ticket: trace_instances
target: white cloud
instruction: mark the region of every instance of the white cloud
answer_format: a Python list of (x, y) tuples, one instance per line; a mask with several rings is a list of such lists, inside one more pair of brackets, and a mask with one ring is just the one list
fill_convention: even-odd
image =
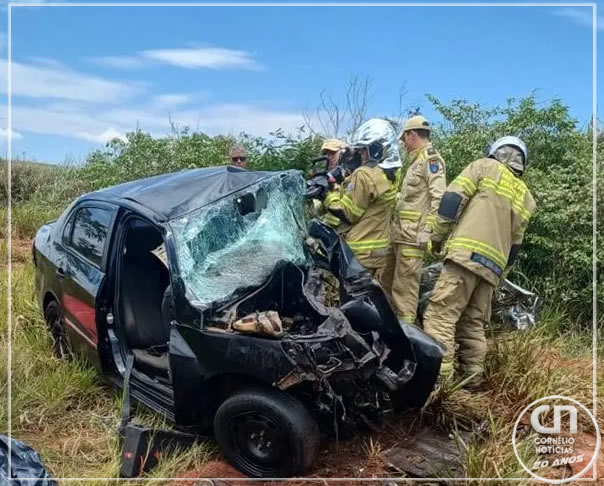
[(166, 64), (177, 67), (189, 69), (233, 69), (262, 70), (266, 67), (257, 62), (248, 51), (217, 47), (192, 47), (190, 48), (154, 49), (141, 51), (132, 55), (106, 56), (87, 58), (92, 63), (110, 68), (131, 69), (147, 67), (157, 64)]
[(120, 134), (124, 132), (123, 127), (104, 119), (90, 110), (74, 110), (70, 111), (48, 110), (45, 106), (39, 107), (31, 107), (12, 105), (12, 123), (15, 128), (23, 132), (30, 132), (38, 134), (64, 136), (78, 139), (82, 139), (99, 143), (102, 138), (116, 133)]
[(124, 141), (126, 140), (124, 133), (118, 131), (112, 127), (105, 129), (102, 133), (76, 132), (75, 137), (80, 138), (99, 144), (103, 144), (116, 138), (120, 139)]
[(188, 103), (193, 102), (194, 96), (190, 94), (184, 93), (171, 93), (167, 94), (158, 95), (153, 98), (153, 104), (159, 107), (164, 108), (169, 108), (174, 107)]
[(239, 104), (220, 104), (202, 108), (196, 112), (191, 110), (186, 112), (175, 114), (175, 119), (182, 118), (189, 121), (190, 125), (196, 128), (198, 125), (200, 130), (211, 135), (222, 134), (237, 134), (243, 131), (252, 135), (265, 135), (280, 128), (286, 132), (290, 132), (305, 124), (301, 113), (269, 109), (253, 105)]
[[(29, 65), (13, 62), (11, 67), (12, 71), (12, 95), (40, 98), (49, 98), (98, 103), (114, 103), (121, 102), (143, 90), (140, 83), (125, 83), (113, 81), (99, 77), (64, 69), (51, 60), (47, 60), (43, 65)], [(0, 67), (0, 91), (5, 93), (7, 89), (7, 70)]]
[(51, 68), (57, 70), (65, 70), (65, 66), (59, 61), (54, 59), (43, 57), (32, 57), (27, 59), (32, 63), (38, 65), (38, 67), (44, 67)]
[[(85, 140), (100, 144), (138, 128), (155, 136), (164, 136), (170, 133), (170, 118), (178, 126), (189, 126), (211, 135), (246, 132), (252, 135), (265, 135), (280, 128), (287, 132), (293, 131), (304, 123), (303, 118), (300, 114), (283, 110), (276, 110), (253, 105), (237, 104), (228, 104), (208, 105), (196, 110), (191, 109), (172, 112), (169, 118), (165, 111), (153, 106), (137, 108), (132, 107), (104, 110), (70, 104), (63, 106), (55, 104), (50, 111), (47, 106), (31, 107), (18, 105), (12, 107), (12, 126), (21, 132), (62, 136)], [(6, 106), (0, 106), (0, 110), (6, 110)]]
[(139, 54), (146, 58), (179, 67), (191, 69), (205, 68), (212, 69), (248, 69), (257, 70), (263, 67), (255, 61), (248, 52), (239, 50), (214, 47), (207, 47), (204, 48), (157, 49), (144, 51)]
[[(557, 10), (553, 13), (559, 16), (566, 17), (572, 20), (577, 24), (591, 28), (593, 28), (593, 11), (591, 7), (587, 8), (566, 8)], [(596, 19), (596, 28), (599, 30), (604, 30), (604, 16), (599, 15)]]
[(110, 67), (125, 69), (132, 69), (142, 67), (144, 63), (143, 59), (135, 56), (103, 56), (99, 57), (91, 58), (89, 59), (96, 64), (103, 66)]
[[(7, 141), (7, 140), (9, 136), (9, 130), (6, 128), (0, 128), (0, 140), (3, 142)], [(22, 137), (23, 136), (19, 133), (14, 131), (15, 130), (10, 130), (10, 135), (11, 139), (21, 139)]]

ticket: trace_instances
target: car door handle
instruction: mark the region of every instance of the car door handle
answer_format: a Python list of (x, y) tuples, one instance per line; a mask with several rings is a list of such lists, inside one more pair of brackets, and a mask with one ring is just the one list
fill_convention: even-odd
[(57, 278), (62, 279), (65, 277), (65, 272), (62, 267), (61, 269), (60, 267), (56, 270), (56, 274)]

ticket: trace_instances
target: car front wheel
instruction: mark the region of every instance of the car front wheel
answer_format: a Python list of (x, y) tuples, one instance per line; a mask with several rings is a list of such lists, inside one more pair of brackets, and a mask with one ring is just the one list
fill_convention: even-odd
[(226, 399), (217, 410), (214, 420), (214, 431), (216, 439), (228, 461), (239, 470), (251, 477), (289, 477), (302, 474), (314, 463), (319, 449), (319, 431), (316, 423), (305, 406), (294, 397), (274, 389), (250, 388), (237, 393)]

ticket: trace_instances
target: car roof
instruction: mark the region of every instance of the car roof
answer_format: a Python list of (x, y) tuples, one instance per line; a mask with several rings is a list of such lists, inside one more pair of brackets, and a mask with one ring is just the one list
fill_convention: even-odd
[(134, 202), (152, 211), (162, 219), (169, 220), (209, 204), (243, 189), (264, 179), (276, 177), (286, 172), (251, 171), (233, 166), (215, 166), (181, 171), (137, 180), (113, 186), (87, 194), (81, 199), (99, 199), (110, 201), (121, 199)]

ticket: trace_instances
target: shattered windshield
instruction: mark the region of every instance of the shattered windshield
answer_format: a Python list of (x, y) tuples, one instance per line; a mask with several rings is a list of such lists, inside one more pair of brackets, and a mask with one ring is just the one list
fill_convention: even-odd
[(303, 247), (306, 228), (304, 220), (304, 179), (298, 171), (289, 171), (264, 180), (212, 204), (194, 211), (171, 222), (174, 235), (179, 269), (187, 289), (194, 297), (192, 304), (206, 308), (212, 303), (218, 303), (232, 296), (238, 289), (258, 287), (266, 280), (277, 266), (285, 262), (302, 265), (308, 260)]

